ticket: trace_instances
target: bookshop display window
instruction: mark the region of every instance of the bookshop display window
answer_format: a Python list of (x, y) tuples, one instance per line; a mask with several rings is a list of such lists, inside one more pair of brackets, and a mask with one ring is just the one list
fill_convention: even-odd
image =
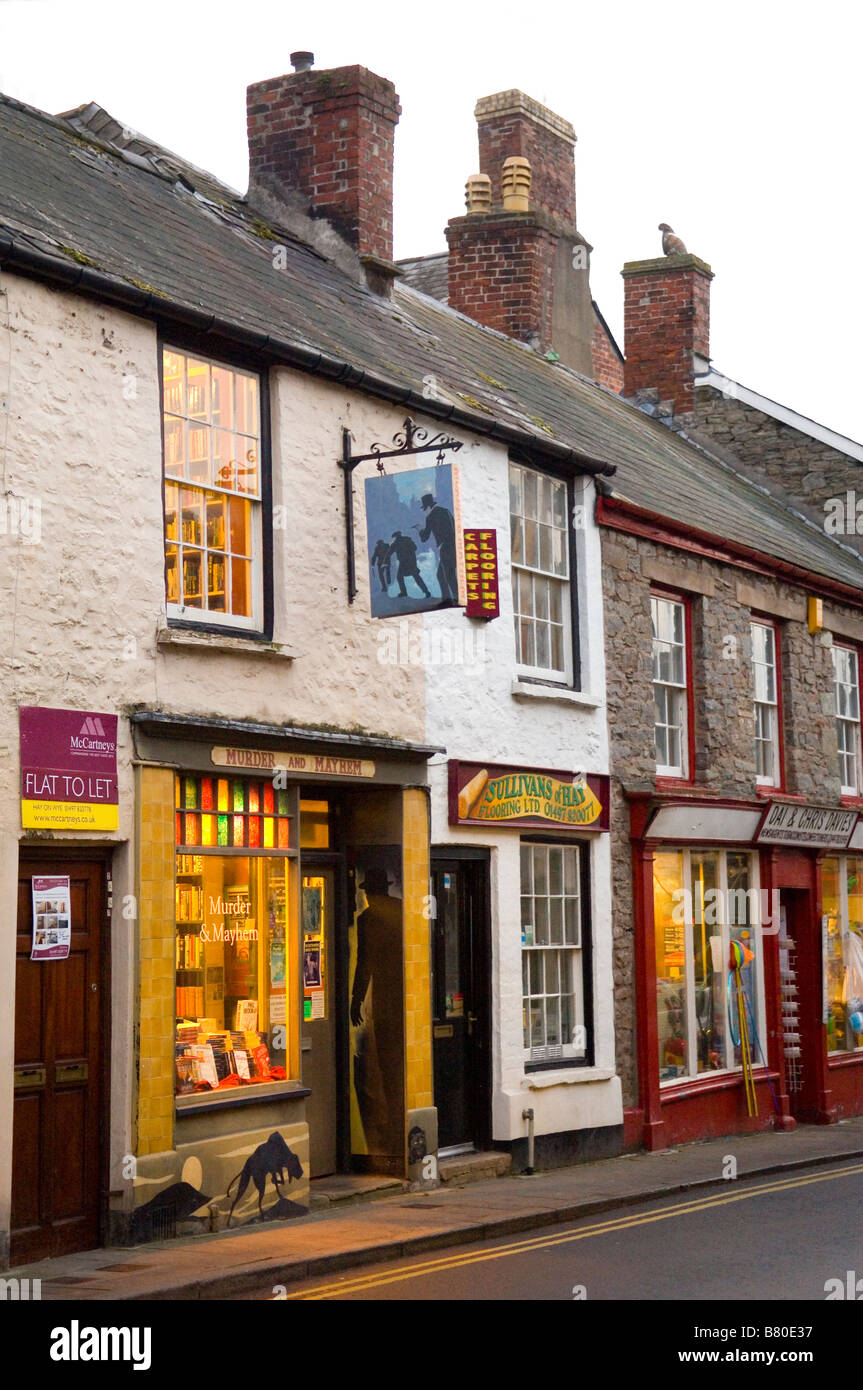
[(241, 1086), (259, 1086), (285, 1080), (288, 1034), (290, 860), (286, 851), (293, 848), (289, 791), (275, 789), (271, 782), (232, 777), (180, 776), (176, 777), (176, 1000), (175, 1091), (180, 1095), (210, 1091), (229, 1092)]
[(260, 424), (259, 380), (256, 375), (174, 350), (163, 351), (165, 559), (166, 595), (169, 617), (252, 628), (260, 626), (262, 606)]
[(755, 1039), (764, 1040), (762, 945), (757, 857), (748, 852), (661, 849), (654, 854), (654, 910), (659, 1068), (661, 1082), (669, 1082), (741, 1067), (736, 973), (728, 967), (732, 941), (742, 947), (740, 982), (755, 1065), (762, 1061)]
[(826, 857), (822, 864), (822, 903), (824, 942), (824, 969), (827, 1000), (827, 1052), (845, 1052), (863, 1050), (863, 857)]

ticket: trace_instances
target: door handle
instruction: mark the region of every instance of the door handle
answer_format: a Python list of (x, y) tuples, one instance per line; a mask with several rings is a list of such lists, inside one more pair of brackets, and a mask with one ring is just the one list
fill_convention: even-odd
[(478, 1021), (477, 1015), (468, 1011), (467, 1015), (468, 1035), (472, 1037), (473, 1027)]

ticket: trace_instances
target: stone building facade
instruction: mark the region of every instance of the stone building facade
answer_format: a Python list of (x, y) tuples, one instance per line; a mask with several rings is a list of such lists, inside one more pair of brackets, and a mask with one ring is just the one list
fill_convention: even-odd
[[(814, 575), (803, 582), (719, 555), (689, 541), (683, 550), (643, 534), (627, 534), (626, 524), (609, 511), (603, 541), (603, 577), (609, 683), (608, 704), (612, 775), (612, 868), (614, 911), (615, 1035), (629, 1141), (653, 1146), (772, 1123), (786, 1126), (803, 1119), (835, 1119), (858, 1111), (863, 1099), (854, 1050), (835, 1049), (812, 999), (800, 1026), (802, 1068), (783, 1043), (782, 991), (795, 912), (794, 945), (820, 979), (830, 965), (822, 956), (821, 916), (833, 906), (820, 898), (823, 862), (837, 853), (813, 833), (807, 848), (768, 848), (763, 827), (775, 806), (833, 808), (851, 830), (861, 801), (843, 794), (837, 729), (833, 643), (851, 651), (863, 633), (863, 595), (822, 592), (821, 624), (811, 625), (810, 603), (820, 587)], [(780, 893), (782, 924), (768, 920), (772, 899), (765, 898), (759, 945), (764, 1003), (766, 1069), (760, 1073), (758, 1116), (748, 1115), (739, 1079), (707, 1056), (669, 1076), (656, 1032), (657, 992), (667, 988), (660, 965), (660, 895), (655, 892), (659, 863), (667, 863), (686, 846), (693, 859), (744, 852), (760, 859), (760, 885)], [(681, 603), (686, 613), (685, 643), (692, 765), (674, 779), (657, 771), (653, 598)], [(768, 782), (758, 776), (753, 729), (753, 621), (774, 633), (778, 696), (777, 750), (781, 763)], [(692, 973), (695, 944), (667, 970), (674, 979)], [(715, 958), (709, 970), (696, 957), (694, 975), (696, 992), (722, 963)], [(719, 921), (716, 934), (724, 937), (735, 923)], [(697, 922), (684, 923), (697, 936)], [(712, 1023), (720, 1031), (718, 1009)]]

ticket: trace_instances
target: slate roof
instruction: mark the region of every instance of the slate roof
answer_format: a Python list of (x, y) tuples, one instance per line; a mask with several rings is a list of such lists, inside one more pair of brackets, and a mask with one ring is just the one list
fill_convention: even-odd
[(610, 392), (528, 348), (480, 326), (410, 286), (396, 284), (392, 301), (376, 296), (216, 180), (137, 136), (122, 149), (99, 107), (80, 108), (67, 119), (49, 116), (8, 98), (0, 98), (0, 264), (100, 297), (151, 317), (217, 330), (282, 360), (450, 421), (452, 431), (472, 429), (534, 448), (539, 454), (614, 466), (613, 493), (640, 507), (863, 589), (863, 561), (727, 466)]

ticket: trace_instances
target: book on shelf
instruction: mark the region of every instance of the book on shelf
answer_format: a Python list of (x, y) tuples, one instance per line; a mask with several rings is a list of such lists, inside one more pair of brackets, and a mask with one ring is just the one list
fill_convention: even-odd
[(197, 885), (185, 883), (176, 883), (176, 922), (200, 921), (203, 913), (204, 899), (203, 889)]
[(178, 875), (198, 875), (203, 873), (203, 856), (191, 854), (177, 854), (177, 866), (176, 870)]

